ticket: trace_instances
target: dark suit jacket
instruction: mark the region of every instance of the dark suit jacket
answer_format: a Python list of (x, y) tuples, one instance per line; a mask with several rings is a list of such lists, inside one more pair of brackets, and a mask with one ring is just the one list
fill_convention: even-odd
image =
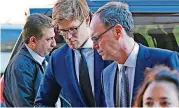
[[(35, 106), (54, 106), (57, 100), (60, 92), (60, 96), (62, 100), (62, 106), (66, 106), (78, 107), (83, 106), (81, 107), (87, 106), (82, 96), (80, 91), (80, 87), (76, 76), (74, 60), (74, 52), (67, 44), (52, 53), (50, 62), (47, 68), (45, 76), (43, 82), (41, 83), (39, 91), (35, 102)], [(105, 106), (104, 96), (101, 87), (101, 73), (104, 68), (112, 62), (107, 61), (103, 61), (101, 57), (98, 55), (97, 51), (94, 51), (94, 90), (96, 106)], [(63, 104), (66, 103), (65, 105)]]
[[(172, 68), (173, 69), (179, 69), (179, 55), (177, 52), (173, 52), (168, 50), (159, 49), (155, 48), (151, 48), (143, 46), (144, 45), (139, 44), (139, 51), (136, 63), (135, 74), (132, 99), (133, 98), (132, 104), (134, 100), (134, 98), (139, 87), (143, 81), (144, 77), (144, 71), (146, 67), (153, 67), (156, 65), (160, 64), (164, 64)], [(116, 73), (117, 63), (114, 62), (108, 66), (103, 72), (102, 79), (103, 86), (104, 88), (104, 92), (106, 100), (107, 107), (108, 106), (114, 107), (114, 101), (115, 103), (114, 95), (115, 95), (114, 91), (115, 85), (114, 86), (115, 81), (114, 81)]]
[(37, 94), (40, 83), (44, 75), (43, 76), (44, 71), (40, 64), (32, 57), (25, 46), (24, 44), (22, 47), (11, 60), (8, 65), (4, 75), (4, 90), (3, 94), (5, 101), (6, 106), (9, 107), (32, 107), (35, 100), (36, 94)]

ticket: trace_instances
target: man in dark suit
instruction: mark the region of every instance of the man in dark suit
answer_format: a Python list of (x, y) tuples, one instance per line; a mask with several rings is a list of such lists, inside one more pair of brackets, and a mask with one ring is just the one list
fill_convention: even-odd
[(8, 65), (4, 75), (4, 89), (3, 94), (5, 101), (6, 106), (9, 107), (32, 107), (34, 103), (35, 99), (41, 80), (42, 79), (44, 75), (45, 67), (47, 64), (47, 62), (45, 58), (52, 50), (56, 45), (56, 43), (54, 37), (55, 37), (54, 28), (51, 22), (51, 18), (48, 17), (42, 14), (33, 14), (29, 16), (28, 17), (23, 29), (22, 34), (23, 39), (24, 43), (16, 54), (13, 56)]
[(36, 96), (35, 106), (54, 106), (59, 94), (61, 99), (61, 105), (63, 106), (82, 107), (86, 107), (105, 106), (104, 95), (102, 91), (101, 84), (101, 73), (104, 68), (111, 62), (107, 61), (103, 61), (101, 57), (97, 52), (97, 51), (92, 49), (93, 44), (90, 38), (90, 27), (89, 29), (90, 18), (91, 18), (89, 9), (85, 0), (58, 0), (53, 8), (52, 16), (54, 25), (58, 27), (60, 35), (62, 35), (67, 43), (52, 53), (50, 62), (47, 68), (45, 77), (41, 84), (37, 97)]
[(94, 46), (97, 50), (104, 60), (113, 60), (114, 62), (107, 67), (103, 72), (102, 79), (103, 87), (107, 106), (112, 107), (116, 106), (119, 107), (131, 107), (137, 90), (144, 77), (144, 71), (146, 67), (152, 67), (158, 64), (164, 64), (174, 69), (179, 68), (179, 56), (177, 52), (173, 52), (168, 50), (159, 49), (146, 47), (142, 45), (135, 42), (133, 38), (133, 34), (134, 26), (132, 15), (128, 8), (128, 5), (120, 2), (110, 2), (98, 9), (98, 10), (94, 15), (90, 24), (91, 32), (91, 38), (94, 42)]

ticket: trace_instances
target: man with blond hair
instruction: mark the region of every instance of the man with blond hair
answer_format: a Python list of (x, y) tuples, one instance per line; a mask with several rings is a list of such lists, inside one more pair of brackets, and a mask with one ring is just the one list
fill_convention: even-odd
[(94, 107), (105, 106), (104, 96), (102, 91), (101, 84), (101, 73), (104, 68), (111, 62), (107, 61), (103, 61), (97, 52), (97, 51), (92, 49), (93, 44), (90, 38), (90, 30), (89, 25), (91, 17), (90, 11), (88, 6), (85, 0), (58, 0), (53, 8), (52, 16), (54, 25), (58, 28), (59, 34), (63, 36), (67, 44), (66, 44), (52, 53), (51, 59), (47, 69), (46, 74), (42, 82), (35, 102), (35, 106), (54, 106), (57, 100), (59, 95), (60, 95), (62, 107), (66, 106), (77, 107)]

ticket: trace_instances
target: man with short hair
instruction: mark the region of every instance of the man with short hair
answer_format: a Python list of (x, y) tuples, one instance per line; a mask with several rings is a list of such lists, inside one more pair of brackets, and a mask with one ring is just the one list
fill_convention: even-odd
[(35, 106), (54, 106), (60, 93), (62, 107), (66, 106), (77, 107), (86, 107), (105, 106), (104, 95), (102, 91), (101, 84), (101, 73), (104, 68), (111, 62), (107, 61), (103, 61), (97, 52), (97, 51), (92, 49), (93, 44), (90, 38), (90, 30), (89, 25), (91, 17), (89, 9), (87, 4), (85, 0), (58, 0), (53, 8), (52, 16), (54, 25), (58, 27), (60, 33), (65, 40), (67, 44), (66, 44), (52, 53), (51, 59), (47, 69), (46, 74), (42, 82), (35, 102)]
[(4, 75), (4, 93), (3, 91), (6, 106), (9, 107), (32, 107), (34, 103), (35, 99), (41, 80), (43, 77), (45, 69), (47, 62), (45, 58), (52, 50), (56, 45), (56, 43), (54, 37), (55, 37), (54, 28), (51, 23), (51, 18), (48, 17), (42, 14), (33, 14), (29, 16), (28, 16), (22, 32), (22, 35), (24, 43), (25, 43), (20, 49), (13, 57), (8, 65)]
[(97, 11), (94, 15), (90, 24), (91, 32), (91, 39), (93, 40), (94, 46), (97, 50), (100, 55), (102, 56), (103, 60), (110, 60), (115, 61), (111, 64), (103, 71), (102, 80), (104, 90), (105, 98), (107, 106), (112, 107), (116, 106), (119, 107), (131, 107), (137, 90), (144, 77), (144, 71), (146, 67), (152, 67), (158, 64), (164, 64), (174, 69), (179, 68), (179, 56), (177, 52), (173, 52), (168, 50), (159, 49), (146, 47), (142, 45), (135, 42), (133, 38), (134, 24), (131, 12), (129, 10), (128, 5), (120, 2), (109, 2), (97, 10)]

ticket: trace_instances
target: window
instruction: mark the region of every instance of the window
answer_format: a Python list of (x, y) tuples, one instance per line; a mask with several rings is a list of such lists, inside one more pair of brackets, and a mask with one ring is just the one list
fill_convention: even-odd
[(164, 49), (167, 49), (179, 52), (179, 14), (159, 13), (155, 14), (149, 13), (134, 13), (133, 16), (134, 17), (135, 29), (134, 38), (137, 42), (142, 44), (146, 46), (152, 47), (156, 47)]

